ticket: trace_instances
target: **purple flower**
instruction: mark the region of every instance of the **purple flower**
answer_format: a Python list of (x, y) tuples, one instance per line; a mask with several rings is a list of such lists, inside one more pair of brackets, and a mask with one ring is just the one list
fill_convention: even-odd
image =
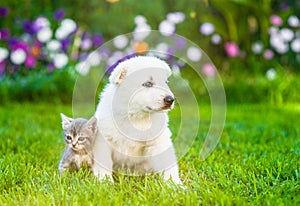
[(81, 39), (84, 39), (92, 37), (91, 36), (89, 32), (85, 31), (84, 33), (83, 31), (83, 35), (82, 33)]
[(9, 11), (8, 7), (2, 6), (0, 8), (0, 18), (3, 18), (7, 16), (9, 12)]
[(9, 48), (13, 48), (15, 44), (19, 43), (18, 42), (18, 39), (15, 37), (11, 37), (8, 41), (8, 46)]
[(39, 41), (37, 39), (35, 42), (34, 40), (33, 46), (40, 47), (44, 46), (42, 45), (44, 44)]
[(175, 48), (174, 48), (170, 46), (169, 46), (166, 52), (167, 54), (167, 61), (171, 61), (174, 57), (176, 51)]
[(91, 39), (87, 38), (86, 38), (82, 40), (80, 47), (82, 50), (88, 50), (92, 47), (92, 43)]
[(68, 47), (69, 47), (71, 43), (71, 39), (67, 38), (62, 40), (61, 41), (61, 48), (63, 51), (63, 52), (67, 53)]
[(94, 34), (92, 39), (93, 45), (94, 47), (98, 47), (102, 45), (103, 43), (103, 38), (101, 34)]
[(28, 68), (34, 68), (36, 65), (36, 60), (33, 56), (29, 55), (28, 55), (25, 61), (25, 66)]
[(1, 61), (0, 64), (0, 78), (5, 72), (5, 65), (6, 67), (5, 61)]
[(25, 20), (22, 25), (23, 30), (27, 33), (31, 35), (35, 34), (36, 33), (33, 29), (32, 26), (33, 24), (31, 20)]
[(26, 43), (24, 42), (19, 41), (16, 37), (11, 37), (13, 38), (9, 39), (8, 44), (11, 50), (14, 51), (18, 49), (23, 49), (21, 50), (27, 51), (28, 49), (28, 47)]
[(0, 30), (0, 40), (6, 40), (9, 36), (10, 34), (8, 29), (7, 28), (3, 28), (5, 29)]
[(280, 8), (282, 12), (283, 11), (286, 10), (290, 8), (290, 6), (288, 2), (284, 2), (280, 4)]
[(52, 62), (47, 65), (47, 70), (48, 72), (52, 72), (55, 68), (54, 63), (52, 63)]
[(227, 42), (225, 45), (225, 50), (228, 56), (231, 57), (236, 57), (240, 54), (240, 50), (237, 44), (233, 42)]
[(87, 58), (89, 54), (85, 52), (79, 54), (79, 59), (78, 57), (79, 61), (85, 61)]
[(32, 21), (31, 28), (32, 32), (36, 33), (42, 29), (43, 27), (41, 24), (40, 25), (38, 21), (34, 21), (33, 23)]
[(59, 9), (58, 9), (54, 12), (53, 16), (54, 20), (58, 21), (62, 20), (65, 16), (65, 10), (61, 8)]
[(187, 44), (185, 39), (181, 37), (175, 39), (175, 43), (176, 47), (180, 50), (184, 50), (186, 48), (186, 44)]

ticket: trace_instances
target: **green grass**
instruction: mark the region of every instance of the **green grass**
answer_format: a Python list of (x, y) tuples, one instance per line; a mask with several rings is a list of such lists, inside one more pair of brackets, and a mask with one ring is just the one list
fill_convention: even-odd
[[(208, 128), (209, 110), (207, 106), (202, 107), (201, 111), (203, 123), (200, 128), (198, 137), (190, 150), (179, 162), (180, 174), (187, 188), (186, 190), (165, 183), (156, 175), (143, 178), (116, 175), (116, 183), (113, 185), (107, 182), (99, 182), (90, 174), (84, 171), (66, 174), (63, 178), (59, 179), (57, 166), (65, 146), (62, 138), (61, 123), (59, 113), (63, 112), (71, 116), (71, 105), (56, 105), (44, 103), (14, 103), (0, 106), (0, 205), (161, 205), (300, 205), (300, 136), (299, 132), (300, 118), (300, 105), (295, 105), (272, 107), (261, 105), (229, 105), (227, 109), (227, 119), (222, 137), (217, 147), (212, 154), (204, 161), (199, 161), (199, 151), (202, 144), (201, 140)], [(171, 115), (171, 127), (175, 129), (179, 121), (175, 110)]]

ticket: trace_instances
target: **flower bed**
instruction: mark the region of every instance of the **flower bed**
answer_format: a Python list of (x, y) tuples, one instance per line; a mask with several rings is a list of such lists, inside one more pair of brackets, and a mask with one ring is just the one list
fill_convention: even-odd
[[(98, 67), (106, 72), (110, 72), (116, 62), (129, 55), (146, 53), (151, 50), (161, 53), (160, 57), (165, 59), (174, 69), (190, 68), (177, 58), (178, 53), (183, 54), (186, 59), (195, 62), (200, 61), (203, 55), (200, 50), (194, 47), (188, 46), (184, 38), (176, 38), (176, 34), (184, 34), (191, 21), (199, 20), (198, 28), (188, 28), (195, 38), (195, 42), (199, 44), (203, 50), (209, 54), (217, 67), (212, 64), (203, 64), (201, 70), (206, 77), (211, 78), (219, 71), (224, 77), (225, 86), (231, 88), (240, 86), (231, 84), (232, 76), (239, 79), (240, 73), (247, 73), (242, 75), (248, 87), (243, 87), (245, 91), (255, 87), (260, 88), (258, 84), (267, 85), (267, 93), (272, 93), (272, 86), (277, 87), (273, 82), (285, 81), (281, 74), (296, 73), (300, 67), (300, 20), (294, 13), (293, 7), (289, 5), (276, 10), (266, 6), (250, 5), (248, 1), (238, 2), (229, 0), (225, 6), (232, 10), (225, 10), (222, 1), (213, 0), (205, 13), (189, 12), (170, 12), (155, 26), (149, 24), (144, 16), (137, 15), (134, 20), (133, 40), (126, 35), (121, 35), (111, 41), (114, 48), (105, 48), (103, 36), (99, 33), (92, 33), (85, 31), (72, 19), (68, 18), (63, 9), (58, 9), (50, 16), (38, 16), (32, 19), (16, 19), (14, 28), (4, 27), (4, 22), (11, 17), (9, 7), (0, 7), (0, 92), (6, 97), (1, 100), (20, 99), (34, 100), (44, 96), (45, 98), (51, 94), (63, 92), (52, 88), (63, 87), (64, 81), (75, 82), (76, 74), (86, 75), (92, 67)], [(151, 45), (145, 40), (150, 33), (151, 29), (157, 29), (161, 35), (173, 40), (169, 42), (159, 42), (155, 45)], [(71, 94), (73, 88), (69, 85), (67, 93)], [(101, 45), (102, 49), (92, 54)], [(115, 2), (115, 7), (123, 2)], [(244, 16), (240, 16), (240, 12), (244, 12)], [(193, 85), (195, 80), (189, 81)], [(299, 87), (291, 87), (292, 90)], [(239, 101), (240, 97), (234, 97)], [(262, 77), (263, 81), (257, 80)], [(231, 95), (236, 96), (239, 92)], [(186, 69), (183, 72), (190, 72)], [(51, 82), (52, 86), (47, 87)], [(254, 81), (256, 85), (251, 85)]]

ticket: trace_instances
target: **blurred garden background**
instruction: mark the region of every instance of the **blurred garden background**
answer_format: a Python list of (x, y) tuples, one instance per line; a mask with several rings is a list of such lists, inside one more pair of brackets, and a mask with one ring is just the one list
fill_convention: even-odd
[[(281, 104), (285, 102), (296, 102), (300, 100), (298, 93), (300, 86), (298, 79), (300, 60), (300, 31), (299, 22), (300, 4), (298, 0), (262, 0), (255, 3), (249, 0), (231, 0), (226, 2), (219, 0), (163, 1), (149, 1), (143, 0), (138, 3), (132, 0), (112, 0), (102, 1), (92, 0), (87, 3), (82, 1), (38, 1), (40, 2), (12, 0), (1, 4), (0, 11), (0, 86), (1, 101), (40, 100), (56, 100), (64, 102), (70, 101), (72, 93), (72, 87), (81, 63), (97, 48), (118, 35), (134, 32), (144, 32), (151, 29), (163, 32), (176, 33), (194, 42), (208, 54), (222, 78), (225, 88), (228, 102), (261, 102), (275, 104)], [(173, 47), (167, 45), (157, 45), (156, 49), (172, 54)], [(108, 51), (106, 55), (112, 58), (108, 62), (116, 61), (119, 53)], [(188, 73), (185, 65), (169, 60), (170, 65), (175, 64)], [(143, 48), (143, 37), (137, 37), (138, 47)], [(123, 44), (127, 44), (126, 40), (120, 39), (118, 48), (124, 48)], [(214, 75), (210, 68), (206, 68), (207, 75)], [(101, 60), (96, 60), (91, 63), (95, 66), (100, 64)], [(106, 70), (109, 65), (101, 65), (99, 69)], [(184, 46), (184, 42), (178, 42), (179, 48)], [(192, 85), (197, 89), (198, 84), (192, 81)], [(130, 52), (136, 52), (137, 48), (133, 48)]]
[[(91, 0), (87, 1), (29, 0), (0, 0), (0, 182), (0, 205), (84, 205), (233, 205), (300, 205), (300, 141), (299, 134), (300, 94), (300, 0), (162, 0)], [(71, 117), (73, 91), (76, 80), (87, 75), (91, 68), (96, 72), (107, 74), (111, 72), (110, 68), (123, 56), (135, 54), (143, 54), (152, 49), (159, 51), (175, 72), (183, 77), (189, 83), (200, 106), (201, 120), (198, 133), (193, 145), (187, 154), (179, 160), (180, 173), (187, 190), (174, 190), (155, 178), (147, 177), (145, 179), (120, 177), (116, 184), (100, 183), (84, 172), (72, 174), (62, 179), (58, 178), (57, 164), (64, 147), (59, 113), (63, 112)], [(209, 129), (212, 112), (208, 94), (202, 79), (208, 81), (212, 80), (219, 75), (222, 79), (226, 93), (227, 107), (226, 121), (221, 140), (212, 155), (204, 161), (200, 161), (198, 153)], [(192, 68), (181, 59), (176, 57), (178, 51), (189, 61), (196, 62), (203, 58), (203, 51), (211, 58), (211, 64), (203, 64), (201, 68), (202, 81)], [(176, 108), (170, 112), (170, 127), (174, 134), (180, 126), (180, 110)], [(150, 30), (155, 30), (169, 41), (148, 45), (147, 38)], [(187, 40), (192, 41), (200, 47), (202, 51), (195, 47), (188, 47)], [(100, 91), (107, 78), (106, 74), (98, 89)], [(124, 34), (133, 33), (133, 41)], [(108, 41), (114, 48), (106, 46)], [(190, 137), (188, 131), (185, 136)]]

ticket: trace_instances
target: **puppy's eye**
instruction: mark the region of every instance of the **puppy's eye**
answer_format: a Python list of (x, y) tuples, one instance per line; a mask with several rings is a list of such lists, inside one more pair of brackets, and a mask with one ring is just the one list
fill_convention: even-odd
[(148, 87), (148, 88), (153, 86), (154, 85), (153, 82), (149, 81), (144, 83), (143, 82), (142, 86), (147, 87)]
[(86, 137), (80, 137), (79, 136), (78, 141), (82, 141), (80, 142), (85, 141)]

